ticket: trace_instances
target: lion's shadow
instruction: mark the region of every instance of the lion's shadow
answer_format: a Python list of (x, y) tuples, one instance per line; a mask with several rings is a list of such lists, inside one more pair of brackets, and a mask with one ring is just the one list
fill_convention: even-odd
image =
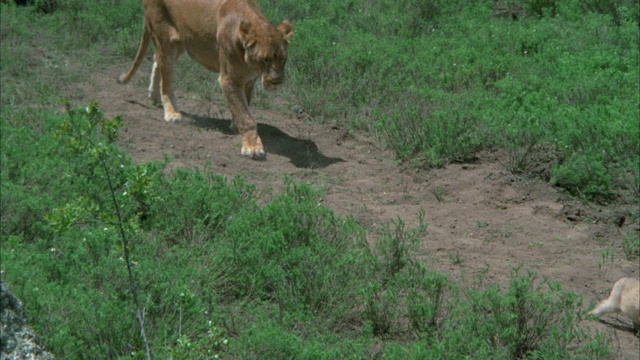
[[(267, 154), (271, 153), (289, 158), (292, 164), (298, 168), (324, 168), (332, 164), (346, 161), (342, 159), (330, 157), (323, 155), (313, 140), (295, 138), (282, 131), (276, 127), (262, 123), (258, 123), (258, 132), (261, 138)], [(228, 135), (239, 135), (236, 130), (230, 128), (231, 120), (205, 117), (184, 113), (192, 122), (194, 126), (209, 130), (216, 130)]]
[(616, 329), (619, 330), (631, 333), (640, 336), (640, 329), (636, 329), (632, 326), (630, 326), (630, 325), (620, 321), (616, 323), (616, 322), (611, 321), (603, 319), (598, 319), (599, 322)]

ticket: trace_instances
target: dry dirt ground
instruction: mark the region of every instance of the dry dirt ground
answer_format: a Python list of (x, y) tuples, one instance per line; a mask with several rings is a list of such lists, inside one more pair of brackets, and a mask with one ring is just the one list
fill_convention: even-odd
[[(428, 228), (421, 244), (420, 255), (436, 269), (467, 280), (475, 274), (486, 271), (487, 280), (506, 283), (513, 266), (520, 264), (563, 284), (564, 289), (584, 293), (586, 308), (592, 301), (606, 297), (614, 281), (622, 276), (639, 277), (639, 259), (627, 260), (621, 246), (623, 235), (630, 231), (638, 237), (639, 224), (633, 224), (630, 213), (638, 204), (637, 198), (612, 205), (583, 204), (543, 181), (515, 176), (509, 173), (503, 165), (504, 154), (498, 151), (479, 154), (476, 162), (450, 165), (441, 169), (419, 170), (398, 164), (390, 153), (381, 149), (364, 136), (350, 134), (335, 119), (335, 125), (319, 124), (280, 100), (277, 93), (258, 94), (258, 104), (251, 108), (268, 155), (265, 161), (254, 161), (240, 156), (241, 138), (229, 129), (231, 116), (221, 94), (206, 97), (176, 89), (179, 107), (185, 118), (181, 123), (166, 123), (163, 119), (163, 109), (148, 104), (146, 88), (150, 63), (143, 66), (130, 85), (115, 84), (114, 76), (127, 68), (127, 64), (99, 71), (85, 84), (75, 101), (82, 104), (95, 97), (107, 116), (122, 115), (126, 125), (121, 132), (120, 144), (136, 162), (159, 160), (166, 154), (172, 158), (169, 168), (210, 166), (213, 172), (229, 176), (242, 174), (259, 188), (281, 189), (284, 175), (313, 184), (326, 192), (325, 204), (339, 214), (352, 214), (374, 233), (379, 224), (401, 217), (408, 226), (416, 226), (419, 210), (424, 210)], [(585, 319), (586, 325), (610, 334), (617, 358), (640, 359), (640, 341), (633, 333)], [(621, 317), (605, 317), (612, 323), (628, 322)], [(623, 215), (627, 220), (619, 227)], [(264, 106), (267, 102), (280, 105)]]

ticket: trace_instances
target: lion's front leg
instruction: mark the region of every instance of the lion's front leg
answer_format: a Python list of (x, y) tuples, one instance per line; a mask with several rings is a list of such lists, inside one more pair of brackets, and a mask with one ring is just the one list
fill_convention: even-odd
[(235, 84), (232, 80), (221, 74), (219, 78), (220, 85), (227, 100), (231, 111), (234, 123), (242, 137), (242, 145), (241, 154), (255, 159), (264, 159), (266, 155), (262, 142), (257, 132), (257, 126), (250, 114), (248, 108), (248, 100), (246, 96), (245, 88), (245, 84)]
[(257, 130), (251, 130), (241, 134), (242, 138), (242, 143), (241, 154), (256, 160), (261, 160), (265, 158), (266, 154), (261, 140), (257, 133)]

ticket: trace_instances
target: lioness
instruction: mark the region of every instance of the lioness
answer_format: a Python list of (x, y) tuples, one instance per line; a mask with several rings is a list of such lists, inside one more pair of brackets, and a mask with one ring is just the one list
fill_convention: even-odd
[(241, 154), (256, 159), (265, 158), (265, 152), (254, 121), (248, 110), (255, 82), (259, 76), (264, 89), (271, 89), (283, 82), (288, 45), (293, 33), (293, 25), (284, 19), (276, 28), (262, 14), (254, 0), (143, 0), (144, 13), (143, 34), (135, 59), (130, 69), (117, 77), (118, 83), (127, 84), (140, 66), (151, 38), (155, 48), (155, 54), (148, 97), (155, 103), (163, 102), (165, 121), (181, 120), (181, 115), (177, 109), (172, 87), (173, 66), (178, 56), (186, 50), (190, 57), (211, 71), (219, 73), (219, 83), (228, 102), (234, 123), (242, 137)]
[(615, 313), (619, 312), (624, 314), (632, 320), (635, 330), (640, 331), (640, 280), (632, 278), (620, 278), (614, 285), (608, 298), (599, 303), (589, 314), (600, 316), (609, 313)]

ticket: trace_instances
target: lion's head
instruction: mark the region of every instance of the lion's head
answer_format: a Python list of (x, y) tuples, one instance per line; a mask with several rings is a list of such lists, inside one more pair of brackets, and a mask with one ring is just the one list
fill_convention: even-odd
[(239, 26), (239, 36), (245, 50), (245, 61), (247, 65), (259, 71), (263, 88), (269, 90), (283, 83), (285, 74), (284, 69), (287, 59), (287, 49), (289, 41), (293, 34), (293, 25), (286, 20), (282, 22), (276, 27), (266, 24), (257, 26), (248, 21), (243, 20)]

